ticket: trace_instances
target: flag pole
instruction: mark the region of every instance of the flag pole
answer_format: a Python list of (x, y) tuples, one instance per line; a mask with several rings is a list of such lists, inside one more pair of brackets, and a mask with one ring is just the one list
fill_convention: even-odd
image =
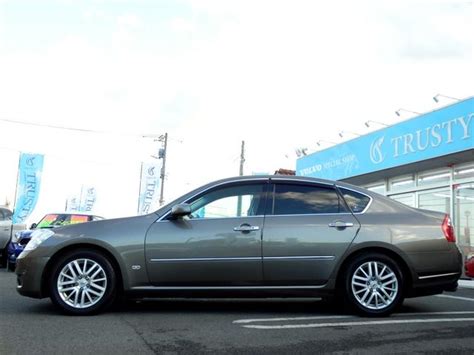
[(23, 153), (19, 152), (18, 165), (17, 169), (17, 173), (15, 189), (13, 204), (12, 213), (12, 221), (10, 229), (10, 240), (11, 240), (13, 232), (13, 228), (15, 215), (17, 205), (17, 201), (18, 187), (20, 173), (21, 159), (22, 154)]

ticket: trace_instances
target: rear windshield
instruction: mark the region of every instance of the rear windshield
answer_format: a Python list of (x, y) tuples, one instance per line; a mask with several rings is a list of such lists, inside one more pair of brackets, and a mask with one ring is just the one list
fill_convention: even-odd
[(369, 203), (371, 199), (367, 196), (357, 192), (350, 190), (342, 188), (340, 188), (340, 190), (347, 204), (354, 214), (355, 213), (359, 213), (363, 212)]

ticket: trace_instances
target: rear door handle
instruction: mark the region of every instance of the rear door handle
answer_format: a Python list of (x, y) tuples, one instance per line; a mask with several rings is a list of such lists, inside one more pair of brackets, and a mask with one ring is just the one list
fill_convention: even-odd
[(239, 231), (242, 232), (248, 232), (257, 231), (261, 228), (258, 226), (254, 226), (246, 224), (244, 224), (238, 227), (234, 227), (233, 230), (237, 232)]
[(335, 222), (329, 223), (329, 225), (327, 226), (334, 228), (340, 228), (353, 227), (354, 225), (354, 224), (350, 222), (337, 221)]

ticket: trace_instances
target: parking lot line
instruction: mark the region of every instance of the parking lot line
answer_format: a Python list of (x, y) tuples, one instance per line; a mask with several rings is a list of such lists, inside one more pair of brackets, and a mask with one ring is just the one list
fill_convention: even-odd
[(310, 317), (304, 317), (282, 318), (274, 318), (252, 319), (241, 319), (233, 321), (233, 323), (238, 324), (242, 324), (258, 322), (279, 322), (292, 321), (307, 320), (328, 319), (337, 319), (352, 318), (356, 318), (353, 316), (312, 316)]
[(454, 296), (441, 294), (442, 295), (436, 295), (436, 297), (448, 298), (461, 300), (474, 302), (474, 298), (462, 297), (458, 296)]
[(282, 329), (315, 328), (343, 327), (352, 326), (350, 327), (359, 326), (382, 325), (405, 324), (428, 323), (453, 322), (467, 322), (474, 321), (474, 318), (436, 318), (434, 319), (419, 319), (397, 320), (390, 320), (368, 321), (348, 322), (326, 323), (297, 324), (273, 325), (243, 325), (242, 327), (253, 329), (273, 329), (275, 330)]
[[(244, 324), (264, 322), (277, 322), (300, 321), (310, 320), (327, 319), (336, 319), (359, 318), (355, 316), (344, 316), (328, 315), (326, 316), (320, 316), (298, 317), (274, 318), (241, 319), (232, 321), (235, 324)], [(442, 311), (440, 312), (430, 312), (396, 313), (391, 316), (394, 317), (417, 316), (425, 316), (448, 315), (469, 315), (474, 314), (474, 311)]]

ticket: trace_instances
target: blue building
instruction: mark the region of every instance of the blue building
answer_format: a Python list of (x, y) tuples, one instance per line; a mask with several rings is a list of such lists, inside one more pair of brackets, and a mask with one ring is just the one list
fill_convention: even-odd
[(296, 175), (340, 180), (355, 184), (383, 194), (410, 206), (449, 213), (453, 217), (458, 243), (465, 255), (474, 250), (474, 96), (456, 103), (393, 125), (315, 153), (297, 159)]

